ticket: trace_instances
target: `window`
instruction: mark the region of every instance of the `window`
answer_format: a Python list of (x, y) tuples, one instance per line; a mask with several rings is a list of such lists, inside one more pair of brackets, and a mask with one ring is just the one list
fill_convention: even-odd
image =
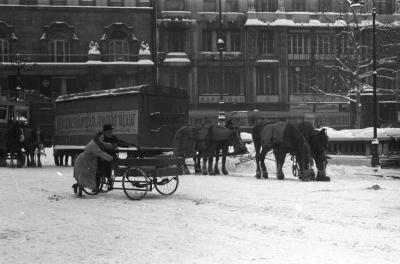
[(20, 4), (23, 5), (37, 5), (37, 0), (20, 0)]
[(176, 29), (170, 29), (167, 31), (168, 45), (168, 52), (184, 52), (185, 50), (185, 32), (184, 30)]
[(258, 0), (256, 3), (256, 10), (260, 12), (276, 12), (278, 8), (278, 0)]
[(210, 30), (203, 30), (202, 33), (202, 50), (205, 51), (212, 51), (212, 33), (214, 33)]
[(278, 88), (277, 79), (278, 73), (276, 69), (268, 68), (259, 68), (256, 73), (257, 75), (257, 95), (277, 95), (278, 93)]
[(216, 4), (216, 0), (204, 0), (203, 3), (203, 11), (208, 12), (216, 12), (217, 10)]
[(188, 73), (184, 72), (173, 72), (169, 74), (169, 83), (171, 87), (174, 87), (188, 91)]
[(292, 11), (306, 11), (306, 0), (294, 0), (292, 3)]
[(212, 94), (219, 94), (220, 90), (219, 88), (220, 80), (219, 71), (215, 68), (199, 68), (198, 79), (199, 94), (207, 95)]
[(108, 5), (111, 6), (124, 6), (124, 0), (108, 0)]
[(289, 85), (291, 89), (291, 94), (309, 94), (311, 93), (312, 79), (311, 69), (309, 68), (303, 67), (305, 68), (297, 67), (290, 67), (289, 70)]
[(50, 48), (49, 47), (50, 55), (50, 61), (53, 62), (69, 62), (70, 60), (70, 45), (69, 41), (62, 39), (54, 39), (49, 42)]
[(231, 68), (225, 68), (224, 71), (224, 94), (235, 95), (244, 95), (244, 79), (243, 75), (244, 69), (240, 68), (236, 68), (229, 67)]
[(91, 6), (95, 5), (95, 0), (79, 0), (79, 4), (82, 6)]
[(125, 33), (121, 31), (116, 31), (110, 34), (110, 38), (108, 42), (110, 61), (129, 61), (129, 44), (128, 39), (126, 33)]
[(316, 37), (316, 41), (315, 45), (316, 45), (315, 49), (315, 53), (320, 54), (331, 54), (332, 52), (332, 47), (333, 39), (331, 35), (329, 34), (321, 34), (317, 33)]
[(349, 54), (350, 52), (350, 42), (349, 38), (345, 35), (342, 34), (336, 38), (337, 40), (337, 46), (336, 44), (337, 49), (337, 53), (340, 54)]
[(9, 61), (9, 43), (7, 39), (5, 38), (0, 38), (0, 62), (5, 62)]
[(176, 11), (185, 10), (185, 0), (166, 0), (166, 10), (172, 11)]
[(264, 54), (270, 54), (274, 53), (274, 33), (271, 31), (259, 31), (258, 34), (258, 45), (259, 53)]
[(238, 12), (238, 0), (225, 0), (225, 6), (226, 12)]
[(230, 51), (235, 52), (240, 52), (241, 50), (241, 33), (237, 31), (233, 31), (231, 32)]
[(306, 34), (302, 33), (290, 33), (288, 37), (288, 53), (291, 54), (305, 54), (309, 53), (308, 42), (308, 37)]
[[(218, 68), (199, 68), (198, 79), (199, 94), (204, 95), (216, 95), (221, 93), (220, 89), (221, 77)], [(224, 69), (223, 77), (224, 81), (224, 94), (235, 95), (244, 95), (244, 79), (243, 74), (244, 70), (241, 68), (234, 68), (230, 67)]]
[(66, 5), (66, 0), (51, 0), (50, 3), (50, 5)]
[(332, 0), (318, 0), (318, 11), (321, 12), (328, 12), (332, 11)]
[(376, 10), (378, 14), (393, 14), (395, 10), (395, 1), (393, 0), (376, 0)]

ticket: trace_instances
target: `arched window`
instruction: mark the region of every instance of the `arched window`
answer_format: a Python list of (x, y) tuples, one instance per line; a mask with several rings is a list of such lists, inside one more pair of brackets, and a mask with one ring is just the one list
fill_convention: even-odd
[(14, 31), (14, 27), (10, 25), (9, 26), (6, 22), (0, 21), (0, 62), (8, 62), (9, 60), (10, 52), (11, 54), (14, 49), (14, 44), (11, 42), (14, 42), (19, 39), (15, 35)]
[(109, 49), (108, 51), (110, 58), (111, 61), (128, 61), (129, 59), (129, 44), (128, 37), (126, 33), (121, 31), (116, 31), (111, 33), (109, 38), (108, 45)]
[(8, 62), (9, 60), (9, 41), (6, 34), (5, 33), (0, 31), (0, 62)]
[(49, 62), (70, 62), (71, 58), (72, 42), (75, 40), (79, 40), (74, 32), (74, 27), (70, 26), (63, 22), (55, 22), (47, 26), (43, 27), (44, 31), (40, 39), (40, 40), (44, 42), (47, 47), (47, 52), (49, 56)]
[(103, 55), (102, 59), (110, 61), (131, 61), (137, 60), (138, 48), (139, 50), (138, 40), (135, 35), (133, 27), (130, 27), (123, 23), (119, 22), (108, 25), (104, 28), (104, 32), (100, 40), (100, 49)]

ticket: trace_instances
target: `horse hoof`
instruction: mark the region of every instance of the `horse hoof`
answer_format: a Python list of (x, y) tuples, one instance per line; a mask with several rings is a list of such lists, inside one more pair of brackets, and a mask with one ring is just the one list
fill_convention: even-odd
[(225, 175), (229, 175), (228, 171), (227, 170), (223, 170), (223, 174)]
[(318, 181), (328, 182), (330, 181), (330, 177), (326, 176), (326, 175), (325, 171), (318, 171), (317, 176), (315, 180)]
[(268, 179), (268, 171), (267, 173), (266, 171), (262, 173), (262, 177), (265, 179)]
[(284, 174), (278, 174), (277, 177), (278, 180), (284, 180), (285, 176), (284, 178)]
[(201, 173), (205, 176), (209, 174), (206, 172)]
[(261, 175), (260, 171), (257, 171), (255, 177), (255, 178), (260, 179), (261, 179)]
[(220, 171), (218, 170), (214, 170), (214, 173), (212, 174), (216, 175), (220, 175)]

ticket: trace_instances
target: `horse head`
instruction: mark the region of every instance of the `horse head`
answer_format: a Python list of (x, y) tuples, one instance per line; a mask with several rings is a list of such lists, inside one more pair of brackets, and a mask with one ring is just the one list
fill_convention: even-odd
[(316, 164), (318, 170), (323, 172), (326, 168), (328, 162), (327, 161), (328, 157), (327, 156), (328, 142), (329, 138), (326, 132), (326, 129), (323, 129), (319, 130), (315, 130), (315, 133), (312, 135), (310, 144), (311, 144), (313, 154)]
[(248, 152), (248, 151), (244, 143), (241, 138), (241, 132), (239, 127), (235, 127), (231, 126), (231, 128), (228, 128), (232, 131), (231, 132), (229, 136), (229, 145), (233, 146), (235, 154), (244, 154)]

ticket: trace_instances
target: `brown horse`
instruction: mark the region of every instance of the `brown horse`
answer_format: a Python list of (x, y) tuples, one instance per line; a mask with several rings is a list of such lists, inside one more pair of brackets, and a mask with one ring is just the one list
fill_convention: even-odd
[(314, 158), (318, 167), (317, 181), (328, 181), (331, 179), (326, 176), (325, 170), (327, 162), (326, 152), (328, 139), (325, 130), (316, 131), (311, 124), (306, 122), (299, 124), (295, 124), (284, 122), (277, 122), (275, 123), (265, 123), (255, 126), (252, 131), (252, 135), (256, 153), (256, 163), (257, 167), (256, 174), (256, 178), (268, 178), (268, 174), (264, 160), (267, 153), (272, 149), (274, 153), (277, 167), (277, 178), (283, 180), (284, 176), (282, 169), (285, 159), (287, 153), (293, 153), (296, 157), (299, 168), (299, 178), (303, 181), (308, 181), (315, 180), (315, 174), (311, 167)]
[[(240, 136), (240, 131), (236, 128), (229, 128), (217, 125), (210, 125), (199, 128), (196, 128), (192, 126), (186, 126), (181, 128), (176, 132), (174, 140), (174, 154), (178, 156), (188, 158), (193, 156), (195, 167), (195, 171), (200, 172), (200, 158), (204, 159), (201, 171), (205, 175), (214, 175), (216, 171), (218, 174), (218, 159), (213, 171), (213, 157), (218, 156), (222, 145), (227, 150), (229, 146), (233, 146), (236, 154), (245, 153), (247, 150)], [(226, 172), (225, 163), (227, 151), (223, 151), (223, 161), (222, 170)], [(208, 170), (207, 167), (207, 160), (208, 162)]]
[(43, 142), (43, 134), (40, 129), (40, 127), (32, 128), (28, 136), (23, 143), (27, 159), (27, 166), (30, 167), (42, 167), (41, 160), (41, 155), (44, 147)]

